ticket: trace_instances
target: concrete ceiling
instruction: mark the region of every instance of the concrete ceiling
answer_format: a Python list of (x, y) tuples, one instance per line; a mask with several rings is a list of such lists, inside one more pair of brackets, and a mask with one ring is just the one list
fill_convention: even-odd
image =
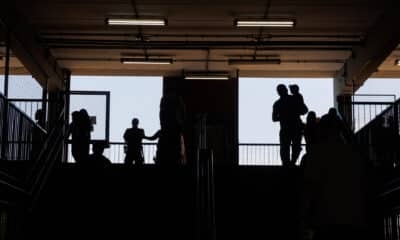
[[(169, 76), (181, 74), (182, 71), (227, 71), (249, 77), (272, 77), (276, 76), (297, 77), (332, 77), (341, 69), (348, 58), (352, 56), (353, 49), (362, 46), (370, 29), (385, 10), (385, 0), (338, 0), (334, 1), (308, 0), (251, 0), (243, 1), (233, 0), (195, 1), (171, 0), (16, 0), (18, 9), (35, 30), (41, 45), (49, 49), (60, 67), (70, 69), (72, 74), (97, 75), (160, 75)], [(238, 28), (232, 25), (236, 18), (262, 18), (266, 16), (273, 18), (296, 18), (295, 29)], [(167, 27), (124, 27), (106, 26), (105, 18), (114, 16), (131, 16), (165, 18), (168, 22)], [(174, 61), (172, 65), (124, 65), (119, 62), (122, 56), (170, 56)], [(399, 67), (394, 66), (395, 57), (400, 56), (400, 50), (395, 50), (378, 69), (377, 76), (400, 76)], [(228, 59), (254, 59), (281, 59), (281, 64), (255, 65), (228, 65)]]

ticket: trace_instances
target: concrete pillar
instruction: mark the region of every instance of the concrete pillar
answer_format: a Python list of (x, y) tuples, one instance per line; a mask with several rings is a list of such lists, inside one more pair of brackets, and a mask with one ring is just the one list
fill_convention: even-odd
[[(211, 149), (214, 153), (215, 165), (238, 165), (238, 79), (234, 78), (227, 80), (185, 80), (181, 77), (169, 77), (164, 79), (164, 94), (169, 94), (174, 93), (182, 98), (185, 105), (186, 113), (184, 128), (185, 141), (187, 149), (187, 155), (188, 161), (194, 161), (197, 154), (197, 148), (200, 146), (201, 142), (206, 144), (206, 148)], [(206, 127), (202, 132), (206, 132), (205, 139), (198, 139), (200, 122), (205, 119)]]
[(341, 115), (343, 119), (346, 123), (351, 129), (354, 129), (353, 116), (352, 96), (354, 95), (353, 91), (354, 87), (353, 87), (352, 83), (349, 83), (345, 82), (346, 76), (345, 78), (346, 73), (345, 68), (344, 68), (343, 72), (335, 77), (333, 83), (333, 90), (334, 106), (338, 111)]

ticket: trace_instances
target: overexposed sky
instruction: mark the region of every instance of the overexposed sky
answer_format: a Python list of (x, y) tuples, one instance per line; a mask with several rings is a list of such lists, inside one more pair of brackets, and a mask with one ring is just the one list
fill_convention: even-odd
[[(279, 143), (279, 123), (273, 123), (271, 119), (272, 105), (278, 98), (276, 87), (279, 83), (288, 84), (298, 84), (303, 95), (305, 102), (310, 110), (316, 111), (318, 116), (323, 115), (333, 104), (333, 79), (271, 78), (240, 78), (239, 83), (239, 142), (244, 143)], [(71, 90), (111, 91), (111, 127), (110, 131), (111, 141), (122, 141), (123, 132), (130, 126), (131, 118), (136, 117), (140, 119), (140, 125), (147, 135), (152, 135), (159, 127), (159, 104), (162, 93), (162, 77), (104, 77), (72, 76)], [(98, 117), (93, 138), (104, 138), (105, 99), (101, 97), (82, 97), (73, 96), (71, 104), (71, 111), (86, 107), (90, 114)], [(38, 83), (29, 76), (10, 76), (9, 91), (9, 98), (41, 98), (41, 89)], [(400, 79), (369, 79), (355, 94), (395, 94), (397, 99), (400, 95)], [(394, 99), (390, 97), (377, 98), (363, 97), (362, 101), (375, 100), (387, 101)], [(1, 93), (4, 83), (0, 77)]]
[[(134, 117), (139, 119), (139, 127), (144, 129), (146, 135), (153, 135), (159, 128), (159, 105), (162, 94), (162, 77), (111, 77), (73, 76), (71, 80), (71, 90), (110, 91), (111, 106), (110, 119), (110, 141), (122, 142), (124, 131), (131, 126), (131, 121)], [(104, 123), (105, 111), (105, 98), (91, 96), (81, 97), (73, 96), (71, 99), (71, 111), (78, 110), (83, 107), (87, 109), (90, 115), (97, 117), (97, 121), (92, 134), (92, 139), (104, 139), (104, 131), (105, 127)]]
[(318, 116), (325, 114), (329, 108), (333, 106), (333, 80), (328, 78), (324, 79), (310, 78), (311, 79), (293, 78), (239, 78), (239, 143), (279, 143), (279, 122), (276, 123), (272, 122), (272, 105), (279, 97), (276, 91), (277, 84), (297, 84), (300, 88), (300, 92), (303, 96), (305, 102), (309, 109), (316, 112)]

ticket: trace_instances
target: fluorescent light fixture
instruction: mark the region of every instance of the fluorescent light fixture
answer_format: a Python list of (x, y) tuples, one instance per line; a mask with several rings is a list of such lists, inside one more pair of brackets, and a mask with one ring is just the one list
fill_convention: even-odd
[(226, 72), (187, 72), (189, 73), (185, 73), (184, 79), (187, 80), (229, 80), (230, 78), (229, 74)]
[(164, 19), (137, 19), (119, 18), (108, 18), (107, 17), (106, 22), (108, 25), (117, 26), (165, 26), (166, 24), (166, 20)]
[(397, 66), (400, 66), (400, 59), (397, 59), (395, 62), (396, 67)]
[(140, 58), (121, 58), (121, 63), (124, 64), (134, 64), (153, 65), (168, 65), (173, 63), (173, 60), (171, 59), (162, 58), (158, 59)]
[(230, 59), (228, 62), (229, 65), (259, 65), (276, 64), (281, 64), (281, 60), (279, 59), (257, 59), (253, 60), (235, 59)]
[(248, 19), (246, 20), (236, 20), (235, 22), (235, 26), (240, 27), (267, 27), (286, 28), (293, 28), (295, 25), (295, 21), (293, 20), (283, 20), (263, 19)]

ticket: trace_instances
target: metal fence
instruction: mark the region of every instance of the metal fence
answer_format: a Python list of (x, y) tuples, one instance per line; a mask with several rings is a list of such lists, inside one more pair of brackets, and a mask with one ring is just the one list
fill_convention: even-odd
[[(109, 144), (109, 148), (106, 148), (103, 155), (106, 157), (113, 163), (119, 164), (124, 163), (126, 147), (126, 144), (123, 142), (110, 142)], [(156, 143), (143, 143), (143, 147), (144, 163), (147, 164), (154, 164), (154, 158), (156, 155), (156, 149), (157, 151)], [(73, 163), (74, 161), (71, 152), (71, 147), (69, 147), (68, 162)]]
[(353, 128), (355, 132), (356, 132), (363, 128), (364, 127), (378, 116), (387, 109), (392, 107), (394, 103), (392, 102), (352, 102), (353, 110)]
[(32, 119), (13, 104), (8, 101), (3, 95), (0, 95), (0, 155), (2, 160), (32, 160), (40, 150), (42, 142), (45, 138), (46, 132), (35, 123)]
[[(280, 157), (280, 144), (271, 144), (249, 143), (239, 144), (239, 165), (254, 166), (277, 166), (282, 165)], [(126, 144), (122, 142), (110, 142), (109, 147), (105, 149), (104, 156), (108, 158), (112, 163), (120, 164), (124, 163), (125, 155)], [(143, 148), (144, 160), (145, 164), (154, 164), (154, 157), (156, 156), (157, 144), (155, 143), (143, 143)], [(73, 163), (74, 161), (69, 146), (68, 162)], [(297, 163), (299, 164), (301, 159), (305, 152), (304, 146), (301, 154)]]
[(28, 116), (32, 119), (35, 120), (35, 115), (38, 110), (44, 108), (43, 103), (45, 102), (41, 99), (9, 99), (8, 101), (18, 108)]
[[(274, 143), (240, 143), (239, 146), (239, 165), (260, 166), (275, 166), (282, 165), (280, 154), (280, 144)], [(298, 165), (301, 159), (305, 153), (305, 149), (304, 146), (297, 163)]]
[(349, 100), (340, 100), (338, 102), (342, 109), (347, 109), (341, 112), (343, 119), (345, 119), (354, 132), (357, 132), (366, 126), (378, 116), (392, 107), (395, 103), (396, 95), (376, 94), (361, 94), (359, 95), (355, 95)]
[(396, 240), (400, 239), (400, 214), (399, 209), (397, 209), (384, 217), (383, 225), (384, 231), (384, 240)]
[(399, 130), (400, 122), (400, 113), (399, 115), (400, 100), (393, 103), (362, 128), (357, 131), (355, 135), (357, 142), (359, 145), (363, 154), (376, 165), (398, 165), (400, 158), (400, 151), (397, 146), (400, 142), (400, 128)]

